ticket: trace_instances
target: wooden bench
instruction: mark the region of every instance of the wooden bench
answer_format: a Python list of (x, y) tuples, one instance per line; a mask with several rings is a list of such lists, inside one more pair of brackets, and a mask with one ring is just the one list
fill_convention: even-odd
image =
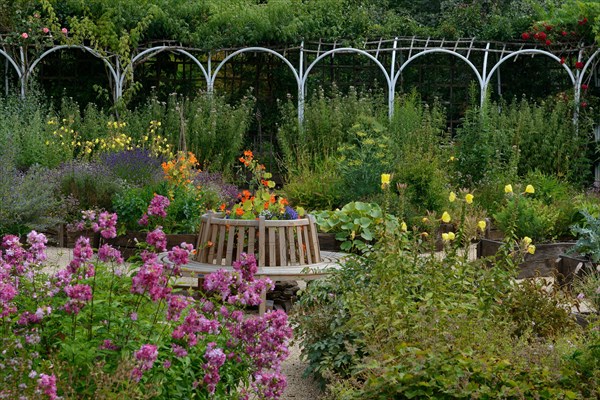
[[(209, 213), (202, 216), (197, 248), (197, 257), (182, 268), (184, 275), (200, 279), (206, 275), (221, 269), (233, 271), (232, 263), (241, 258), (241, 253), (256, 254), (258, 268), (257, 277), (268, 277), (275, 282), (285, 280), (310, 280), (322, 278), (335, 269), (339, 268), (346, 254), (342, 253), (321, 251), (319, 247), (317, 229), (313, 215), (294, 220), (267, 220), (262, 216), (256, 220), (238, 220), (224, 218), (223, 214)], [(259, 308), (260, 315), (266, 311), (266, 291), (261, 294), (263, 301)], [(166, 261), (166, 254), (160, 257)]]

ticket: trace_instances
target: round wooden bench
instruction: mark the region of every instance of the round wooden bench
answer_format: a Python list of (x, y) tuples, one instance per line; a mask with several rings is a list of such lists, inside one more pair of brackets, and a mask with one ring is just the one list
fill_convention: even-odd
[[(196, 258), (182, 268), (184, 275), (200, 279), (206, 275), (221, 269), (233, 271), (232, 263), (241, 258), (241, 253), (256, 254), (258, 270), (256, 277), (268, 277), (275, 282), (285, 280), (312, 280), (322, 278), (335, 269), (340, 268), (340, 263), (347, 254), (334, 252), (320, 251), (316, 225), (313, 215), (294, 220), (267, 220), (262, 216), (255, 220), (239, 220), (224, 218), (223, 214), (209, 213), (201, 216), (201, 225), (198, 238)], [(263, 301), (259, 308), (260, 315), (264, 313), (266, 308), (266, 291), (261, 294)], [(166, 255), (161, 258), (166, 262)]]

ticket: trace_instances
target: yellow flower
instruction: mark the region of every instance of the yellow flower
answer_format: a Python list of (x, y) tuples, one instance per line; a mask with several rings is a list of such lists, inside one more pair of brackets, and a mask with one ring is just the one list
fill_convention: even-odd
[(504, 191), (504, 192), (508, 194), (508, 193), (512, 193), (513, 191), (512, 186), (513, 185), (509, 184), (505, 186)]
[(442, 215), (441, 220), (445, 223), (449, 223), (451, 220), (451, 218), (448, 212), (444, 211), (444, 213)]
[(478, 221), (477, 225), (478, 227), (481, 231), (485, 231), (487, 225), (485, 220), (482, 220)]
[(473, 195), (469, 193), (470, 194), (466, 194), (465, 199), (466, 203), (468, 204), (472, 204), (474, 197)]
[(456, 194), (454, 192), (450, 192), (449, 197), (450, 198), (448, 198), (450, 202), (454, 202), (456, 199)]
[(530, 244), (529, 246), (528, 244), (527, 252), (530, 254), (534, 254), (536, 249), (535, 245)]
[(408, 231), (407, 230), (407, 224), (404, 222), (402, 222), (401, 225), (401, 230), (404, 232)]
[(452, 162), (457, 160), (457, 158), (453, 156), (451, 156), (448, 161)]
[(532, 243), (532, 239), (526, 236), (522, 239), (522, 240), (525, 245), (528, 246)]
[(450, 241), (455, 240), (455, 236), (454, 232), (450, 232), (446, 233), (442, 233), (442, 237), (443, 241)]
[(421, 235), (421, 236), (425, 238), (429, 236), (430, 235), (426, 232), (422, 232)]
[(390, 183), (391, 174), (381, 174), (381, 184), (384, 185), (389, 185)]
[(526, 186), (525, 193), (533, 194), (535, 191), (534, 187), (530, 184)]
[(426, 217), (423, 217), (422, 220), (423, 223), (428, 223), (429, 221), (430, 220)]

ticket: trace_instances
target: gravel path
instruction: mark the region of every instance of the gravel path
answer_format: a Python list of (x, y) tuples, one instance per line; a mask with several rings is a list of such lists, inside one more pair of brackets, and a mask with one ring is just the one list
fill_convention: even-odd
[[(298, 399), (307, 400), (317, 400), (321, 392), (317, 382), (309, 378), (303, 378), (303, 372), (306, 367), (306, 363), (300, 359), (300, 349), (296, 343), (290, 347), (290, 354), (287, 360), (283, 364), (282, 369), (288, 380), (288, 386), (281, 399), (284, 400)], [(48, 264), (52, 266), (47, 272), (51, 272), (59, 267), (67, 265), (72, 258), (72, 250), (63, 248), (49, 247), (47, 250), (48, 260)]]

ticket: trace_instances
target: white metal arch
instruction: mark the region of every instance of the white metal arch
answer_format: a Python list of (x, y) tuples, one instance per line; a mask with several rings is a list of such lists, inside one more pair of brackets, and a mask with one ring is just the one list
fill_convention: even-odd
[(600, 49), (599, 49), (590, 56), (584, 65), (580, 73), (580, 81), (582, 81), (585, 74), (589, 66), (592, 65), (592, 60), (593, 62), (594, 58), (600, 54)]
[(305, 94), (306, 87), (306, 83), (308, 75), (317, 63), (326, 57), (333, 54), (338, 53), (354, 53), (363, 55), (367, 57), (373, 61), (379, 68), (383, 73), (386, 79), (388, 86), (388, 90), (392, 85), (392, 81), (387, 71), (380, 61), (375, 57), (369, 53), (365, 51), (360, 49), (350, 48), (336, 48), (328, 51), (319, 56), (311, 63), (309, 65), (304, 73), (303, 73), (301, 81), (303, 93)]
[(103, 56), (95, 50), (87, 46), (79, 45), (60, 45), (51, 48), (43, 53), (33, 62), (25, 73), (25, 79), (27, 80), (35, 68), (43, 58), (52, 53), (64, 49), (77, 48), (88, 52), (98, 58), (102, 60), (108, 68), (115, 82), (119, 82), (118, 74), (112, 65), (107, 58)]
[(279, 53), (271, 49), (260, 47), (250, 47), (235, 51), (223, 59), (218, 65), (215, 69), (211, 76), (210, 83), (210, 90), (214, 89), (214, 84), (217, 75), (220, 70), (225, 64), (227, 62), (234, 57), (242, 53), (249, 52), (264, 52), (275, 56), (283, 61), (291, 70), (298, 84), (299, 89), (300, 88), (301, 82), (301, 77), (296, 69), (289, 60)]
[[(560, 63), (561, 59), (555, 55), (551, 53), (544, 50), (534, 49), (523, 49), (511, 53), (501, 58), (492, 68), (486, 76), (484, 82), (486, 88), (488, 85), (495, 71), (505, 62), (509, 59), (517, 56), (521, 54), (539, 54), (547, 56), (551, 58)], [(573, 85), (576, 83), (576, 79), (571, 70), (566, 64), (562, 64), (563, 68), (567, 71)]]
[[(337, 53), (353, 53), (363, 55), (373, 61), (383, 73), (388, 86), (388, 115), (391, 120), (393, 114), (395, 93), (394, 92), (394, 86), (392, 83), (392, 79), (383, 65), (377, 58), (364, 50), (346, 47), (347, 48), (339, 48), (330, 50), (317, 57), (307, 68), (302, 74), (299, 89), (299, 96), (302, 100), (302, 109), (304, 104), (304, 98), (306, 95), (306, 83), (310, 72), (315, 66), (319, 62), (330, 55)], [(302, 125), (303, 119), (303, 108), (301, 111), (299, 106), (299, 120)]]
[(23, 75), (23, 73), (17, 64), (8, 53), (1, 49), (0, 50), (0, 55), (3, 55), (9, 62), (14, 68), (16, 72), (19, 79), (21, 79)]
[(484, 84), (484, 79), (475, 65), (467, 58), (461, 54), (457, 52), (451, 50), (440, 48), (435, 48), (422, 51), (408, 58), (400, 67), (398, 71), (393, 78), (393, 83), (394, 88), (400, 76), (403, 71), (411, 62), (420, 57), (428, 54), (435, 53), (444, 53), (452, 55), (457, 57), (464, 61), (468, 66), (472, 69), (476, 76), (481, 89), (483, 92)]
[(130, 64), (125, 67), (121, 75), (119, 82), (119, 87), (122, 94), (122, 91), (127, 70), (130, 69), (133, 71), (133, 67), (136, 61), (137, 61), (144, 56), (150, 53), (152, 57), (164, 51), (170, 51), (174, 52), (179, 53), (188, 57), (199, 67), (203, 74), (205, 78), (206, 83), (210, 88), (210, 78), (209, 74), (205, 68), (202, 64), (197, 58), (187, 51), (176, 46), (169, 46), (165, 45), (163, 46), (159, 46), (147, 49), (141, 52), (132, 58)]

